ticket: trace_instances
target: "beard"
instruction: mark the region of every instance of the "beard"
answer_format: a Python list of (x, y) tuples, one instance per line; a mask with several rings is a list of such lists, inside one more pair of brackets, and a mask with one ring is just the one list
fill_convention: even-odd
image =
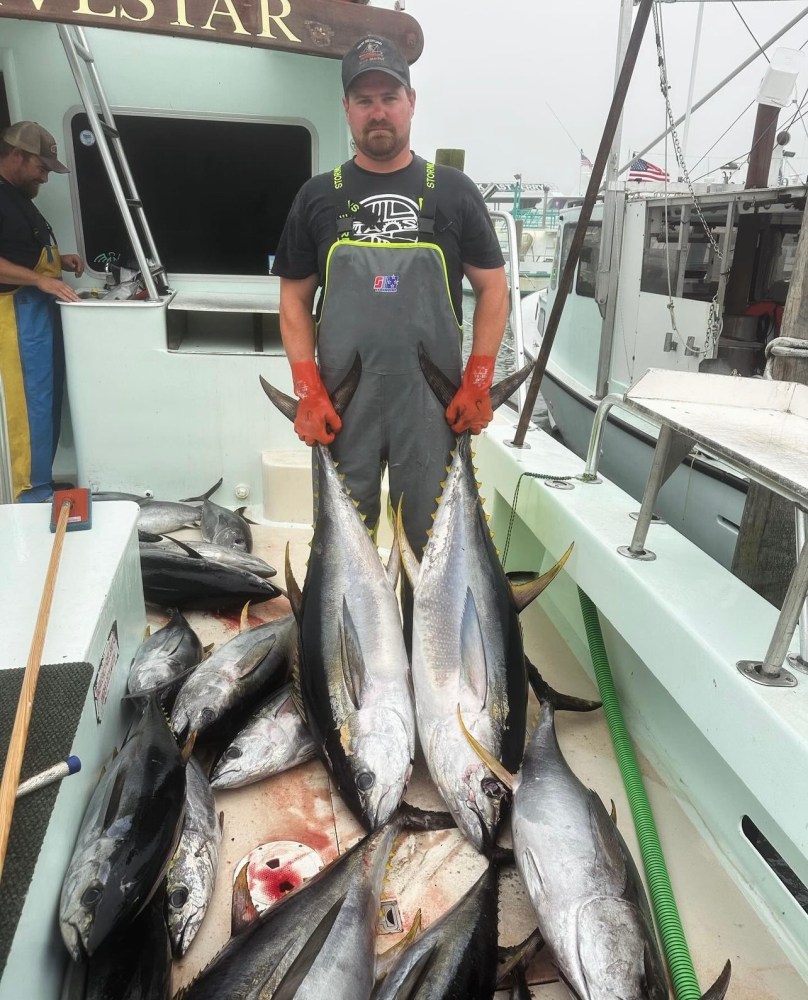
[(385, 123), (384, 125), (369, 126), (360, 133), (353, 136), (356, 148), (369, 158), (382, 161), (393, 159), (406, 148), (409, 140), (409, 135), (401, 135), (391, 126)]
[(17, 190), (30, 200), (34, 200), (38, 194), (41, 186), (41, 182), (34, 180), (26, 181), (17, 186)]

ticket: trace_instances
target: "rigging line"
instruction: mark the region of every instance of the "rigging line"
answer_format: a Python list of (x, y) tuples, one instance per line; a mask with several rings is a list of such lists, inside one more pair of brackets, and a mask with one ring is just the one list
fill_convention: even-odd
[[(792, 127), (798, 118), (803, 118), (805, 113), (801, 116), (800, 111), (808, 96), (808, 87), (806, 90), (795, 112), (785, 125), (781, 126), (780, 131), (787, 130)], [(731, 158), (731, 160), (744, 162), (748, 160), (751, 154), (765, 137), (765, 134), (759, 137), (753, 145), (747, 152)], [(698, 181), (712, 172), (708, 170), (703, 174), (698, 176), (694, 180)], [(774, 149), (776, 142), (772, 148)]]
[(582, 148), (573, 138), (560, 118), (549, 104), (549, 102), (545, 102), (548, 108), (561, 126), (563, 130), (575, 147), (578, 154), (580, 155)]
[[(716, 146), (749, 110), (752, 107), (757, 103), (754, 97), (742, 112), (736, 118), (731, 124), (697, 161), (692, 168), (694, 171)], [(808, 136), (808, 126), (806, 126), (803, 115), (800, 120), (806, 132), (806, 136)], [(799, 48), (799, 50), (804, 50), (808, 42), (808, 37)], [(801, 106), (805, 99), (805, 95), (799, 105)]]
[(694, 171), (700, 164), (709, 154), (715, 147), (749, 110), (755, 105), (756, 101), (754, 98), (736, 118), (731, 124), (713, 144), (699, 159), (693, 166)]
[(765, 51), (762, 47), (738, 8), (734, 0), (732, 0), (732, 6), (738, 15), (749, 34), (757, 46), (760, 52), (769, 63), (771, 62)]

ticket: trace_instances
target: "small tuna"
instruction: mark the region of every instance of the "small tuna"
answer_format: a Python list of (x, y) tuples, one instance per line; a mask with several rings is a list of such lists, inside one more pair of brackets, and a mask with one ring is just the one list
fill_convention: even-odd
[(207, 542), (248, 553), (252, 551), (252, 534), (248, 523), (239, 512), (232, 511), (207, 499), (202, 505), (200, 527), (203, 539)]
[(171, 692), (165, 688), (172, 688), (195, 666), (202, 660), (204, 652), (201, 642), (182, 614), (176, 608), (169, 610), (170, 619), (168, 623), (143, 641), (137, 651), (130, 668), (127, 686), (130, 695), (143, 696), (155, 689), (162, 689), (168, 697)]
[(251, 628), (246, 628), (247, 606), (242, 614), (242, 631), (220, 647), (194, 671), (179, 691), (171, 714), (171, 727), (182, 738), (194, 732), (201, 736), (210, 728), (257, 699), (265, 697), (285, 681), (297, 638), (297, 626), (292, 615)]
[(210, 784), (215, 789), (235, 788), (250, 784), (293, 767), (314, 757), (317, 752), (317, 748), (294, 704), (290, 685), (285, 685), (263, 706), (256, 712), (223, 752), (212, 773)]
[(214, 796), (207, 778), (196, 758), (192, 757), (188, 764), (185, 820), (177, 849), (168, 867), (166, 886), (166, 906), (169, 932), (173, 954), (179, 958), (185, 954), (198, 931), (207, 910), (215, 884), (222, 833), (223, 815), (217, 815)]
[(186, 765), (156, 698), (151, 698), (131, 735), (103, 775), (88, 804), (62, 889), (59, 918), (62, 936), (71, 955), (77, 960), (84, 954), (91, 956), (110, 935), (132, 921), (159, 886), (178, 842), (185, 808)]

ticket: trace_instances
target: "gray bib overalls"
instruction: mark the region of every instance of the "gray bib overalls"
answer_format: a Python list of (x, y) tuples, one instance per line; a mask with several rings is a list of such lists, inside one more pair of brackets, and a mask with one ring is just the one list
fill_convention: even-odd
[[(461, 328), (453, 309), (443, 251), (430, 239), (434, 231), (434, 167), (427, 163), (424, 194), (421, 200), (418, 241), (414, 243), (388, 242), (380, 231), (378, 243), (352, 240), (353, 218), (363, 211), (360, 206), (338, 199), (338, 237), (329, 252), (317, 329), (318, 358), (323, 382), (331, 392), (349, 369), (358, 351), (362, 362), (362, 375), (357, 392), (343, 416), (343, 428), (329, 448), (369, 528), (374, 528), (379, 520), (381, 475), (387, 465), (391, 500), (395, 511), (402, 496), (404, 529), (411, 545), (418, 556), (424, 547), (455, 438), (445, 419), (445, 412), (428, 386), (418, 363), (418, 343), (423, 343), (432, 359), (456, 385), (461, 381)], [(335, 170), (335, 188), (340, 173)]]

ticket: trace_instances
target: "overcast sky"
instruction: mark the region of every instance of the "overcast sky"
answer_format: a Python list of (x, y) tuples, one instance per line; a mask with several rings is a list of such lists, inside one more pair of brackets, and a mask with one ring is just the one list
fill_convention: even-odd
[[(406, 0), (406, 11), (418, 20), (425, 34), (424, 53), (411, 70), (418, 97), (413, 133), (414, 149), (430, 156), (438, 146), (466, 149), (466, 170), (475, 180), (509, 182), (518, 171), (525, 181), (548, 182), (555, 190), (578, 192), (580, 148), (594, 161), (610, 103), (614, 77), (620, 2), (613, 0)], [(752, 33), (761, 45), (808, 5), (794, 0), (706, 0), (696, 76), (696, 101), (757, 48)], [(762, 55), (692, 118), (686, 154), (694, 178), (730, 160), (742, 158), (751, 145), (756, 103), (722, 139), (718, 138), (755, 97), (768, 63)], [(653, 19), (649, 23), (626, 105), (622, 143), (624, 153), (643, 148), (665, 128), (665, 107), (659, 87)], [(686, 111), (699, 3), (681, 1), (662, 4), (662, 20), (674, 117)], [(804, 120), (790, 127), (793, 166), (804, 176), (808, 170), (808, 131)], [(798, 49), (808, 42), (808, 15), (767, 51), (769, 57), (780, 46)], [(801, 102), (808, 87), (808, 54), (794, 94)], [(663, 142), (645, 157), (662, 167), (666, 155)], [(780, 128), (797, 113), (797, 104), (780, 112)], [(668, 144), (668, 170), (675, 176), (674, 151)], [(718, 139), (708, 158), (694, 165)]]

